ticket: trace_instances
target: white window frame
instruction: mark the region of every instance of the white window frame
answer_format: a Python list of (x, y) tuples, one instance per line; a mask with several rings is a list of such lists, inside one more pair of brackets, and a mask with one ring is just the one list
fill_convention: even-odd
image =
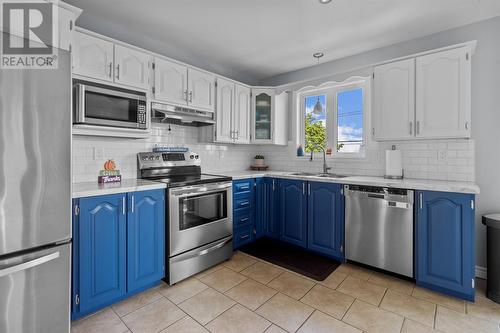
[[(298, 128), (300, 132), (297, 136), (299, 145), (300, 144), (305, 148), (305, 98), (312, 96), (326, 95), (326, 108), (327, 146), (332, 148), (333, 154), (327, 157), (332, 159), (341, 158), (352, 158), (356, 159), (365, 158), (369, 127), (370, 104), (371, 77), (353, 77), (341, 82), (327, 82), (315, 87), (306, 87), (297, 91), (298, 115), (300, 122)], [(359, 152), (355, 153), (347, 152), (337, 152), (338, 132), (337, 124), (338, 116), (337, 111), (338, 93), (349, 90), (357, 89), (358, 88), (363, 89), (363, 143)]]

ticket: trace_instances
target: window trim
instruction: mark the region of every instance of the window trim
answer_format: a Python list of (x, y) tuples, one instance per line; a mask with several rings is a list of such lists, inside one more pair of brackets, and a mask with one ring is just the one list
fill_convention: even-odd
[[(296, 108), (299, 125), (297, 128), (300, 131), (297, 136), (297, 143), (303, 146), (305, 151), (305, 98), (312, 96), (327, 95), (326, 100), (326, 104), (327, 142), (327, 146), (334, 149), (334, 153), (326, 158), (333, 159), (361, 159), (366, 157), (366, 147), (370, 136), (368, 135), (369, 127), (369, 117), (371, 113), (370, 93), (371, 91), (371, 77), (363, 77), (355, 76), (347, 79), (341, 82), (328, 81), (317, 86), (310, 86), (302, 88), (296, 92), (298, 107)], [(337, 111), (338, 93), (343, 91), (355, 89), (358, 88), (363, 89), (363, 143), (359, 153), (341, 152), (336, 151), (338, 139), (338, 131), (337, 126), (338, 116)]]

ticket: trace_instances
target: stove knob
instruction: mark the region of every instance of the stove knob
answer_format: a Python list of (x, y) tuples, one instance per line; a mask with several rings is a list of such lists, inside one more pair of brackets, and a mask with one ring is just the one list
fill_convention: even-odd
[(148, 159), (145, 157), (140, 158), (144, 161)]
[(190, 159), (193, 159), (194, 157), (194, 155), (190, 155)]
[(154, 159), (159, 160), (159, 156), (155, 156), (157, 157)]
[(151, 160), (154, 160), (154, 156), (150, 156), (149, 159), (149, 160), (153, 161)]
[(199, 155), (195, 155), (195, 158), (198, 159), (199, 159)]

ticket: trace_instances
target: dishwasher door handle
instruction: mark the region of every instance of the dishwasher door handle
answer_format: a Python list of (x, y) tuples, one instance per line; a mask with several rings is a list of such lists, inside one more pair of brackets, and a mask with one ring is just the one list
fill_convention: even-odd
[(385, 199), (385, 196), (382, 194), (369, 194), (367, 195), (369, 198), (384, 199)]

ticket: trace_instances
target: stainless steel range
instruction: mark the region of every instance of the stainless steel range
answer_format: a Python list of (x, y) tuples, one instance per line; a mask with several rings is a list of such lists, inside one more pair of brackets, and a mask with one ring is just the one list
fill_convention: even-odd
[(138, 153), (138, 177), (167, 183), (168, 198), (166, 202), (168, 215), (167, 228), (167, 282), (173, 284), (225, 260), (231, 257), (232, 253), (232, 183), (230, 177), (202, 174), (200, 156), (192, 152), (175, 152), (153, 153)]

